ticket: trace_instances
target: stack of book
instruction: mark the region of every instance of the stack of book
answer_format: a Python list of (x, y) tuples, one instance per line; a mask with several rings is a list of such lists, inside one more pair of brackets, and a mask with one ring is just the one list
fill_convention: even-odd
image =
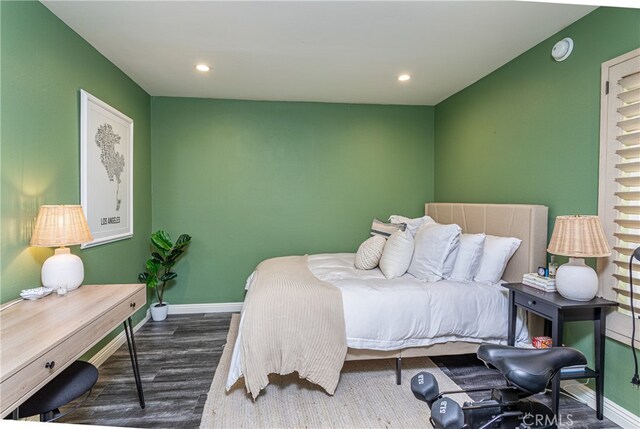
[(527, 274), (524, 274), (522, 283), (528, 286), (536, 288), (542, 290), (546, 292), (555, 292), (556, 290), (555, 279), (538, 275), (537, 273), (531, 273)]

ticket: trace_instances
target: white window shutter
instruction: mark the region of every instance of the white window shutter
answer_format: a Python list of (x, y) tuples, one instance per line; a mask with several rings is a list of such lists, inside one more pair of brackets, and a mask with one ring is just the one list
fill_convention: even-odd
[[(629, 272), (629, 259), (632, 253), (640, 244), (640, 49), (620, 58), (603, 64), (603, 93), (601, 120), (601, 145), (600, 168), (599, 212), (605, 233), (613, 250), (611, 257), (599, 264), (599, 269), (603, 295), (620, 303), (619, 312), (629, 316), (632, 304), (636, 312), (640, 316), (640, 261), (636, 261)], [(634, 293), (631, 297), (629, 278), (631, 273), (633, 277)]]

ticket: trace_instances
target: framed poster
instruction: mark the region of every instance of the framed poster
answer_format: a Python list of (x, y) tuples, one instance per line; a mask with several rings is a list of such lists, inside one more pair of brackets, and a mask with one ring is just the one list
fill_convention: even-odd
[(133, 236), (133, 121), (127, 116), (85, 91), (81, 91), (81, 202), (89, 227), (94, 238), (92, 242), (82, 244), (81, 249), (128, 238)]

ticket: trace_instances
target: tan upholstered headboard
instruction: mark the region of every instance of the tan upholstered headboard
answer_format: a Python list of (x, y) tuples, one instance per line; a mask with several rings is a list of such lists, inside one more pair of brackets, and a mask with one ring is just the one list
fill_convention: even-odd
[(492, 235), (514, 237), (521, 239), (522, 243), (508, 264), (503, 277), (508, 282), (520, 282), (524, 273), (536, 272), (539, 266), (546, 266), (546, 254), (548, 207), (539, 205), (501, 204), (433, 203), (426, 203), (424, 212), (439, 223), (447, 224), (456, 223), (462, 228), (463, 233), (484, 233)]

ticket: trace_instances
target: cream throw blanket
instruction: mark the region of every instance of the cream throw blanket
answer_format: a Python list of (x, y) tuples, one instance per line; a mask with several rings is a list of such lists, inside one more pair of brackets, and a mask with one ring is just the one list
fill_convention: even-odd
[(334, 286), (315, 277), (308, 268), (307, 256), (291, 256), (265, 260), (257, 267), (254, 281), (247, 295), (243, 312), (242, 334), (243, 372), (246, 389), (255, 398), (269, 383), (268, 374), (273, 373), (284, 375), (297, 371), (300, 377), (320, 386), (332, 395), (335, 391), (347, 351), (345, 324), (341, 292)]

